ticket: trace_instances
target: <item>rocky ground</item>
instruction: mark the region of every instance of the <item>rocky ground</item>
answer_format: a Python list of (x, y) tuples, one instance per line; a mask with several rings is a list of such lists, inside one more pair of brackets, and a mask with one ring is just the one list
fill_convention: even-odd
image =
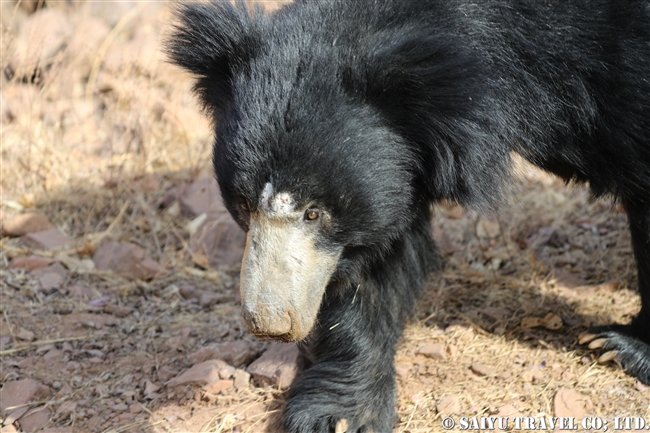
[[(302, 366), (295, 346), (257, 341), (248, 335), (239, 313), (238, 270), (244, 237), (224, 210), (209, 168), (211, 133), (191, 94), (189, 77), (164, 61), (159, 44), (170, 18), (167, 3), (48, 3), (44, 9), (36, 3), (2, 2), (1, 138), (2, 142), (2, 233), (0, 253), (0, 422), (2, 432), (277, 432), (287, 388)], [(447, 203), (438, 207), (432, 225), (445, 261), (444, 270), (433, 278), (397, 352), (399, 433), (440, 431), (445, 416), (560, 416), (613, 418), (627, 416), (650, 417), (650, 391), (599, 354), (577, 344), (578, 335), (592, 325), (629, 321), (639, 307), (632, 253), (623, 209), (608, 200), (593, 201), (585, 188), (566, 185), (519, 161), (513, 204), (497, 215), (479, 215)], [(272, 10), (279, 2), (265, 2)]]

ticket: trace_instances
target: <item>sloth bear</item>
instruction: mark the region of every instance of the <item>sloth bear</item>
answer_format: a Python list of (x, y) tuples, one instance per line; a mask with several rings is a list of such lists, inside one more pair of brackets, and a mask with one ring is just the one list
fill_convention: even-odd
[(513, 152), (568, 181), (587, 182), (595, 196), (615, 196), (627, 210), (637, 264), (642, 310), (632, 323), (599, 328), (580, 340), (616, 353), (625, 371), (650, 384), (650, 1), (638, 0), (621, 4), (618, 0), (483, 1), (449, 0), (301, 0), (272, 14), (227, 1), (214, 0), (210, 3), (189, 3), (176, 7), (177, 20), (166, 44), (171, 61), (196, 75), (195, 90), (215, 125), (213, 164), (227, 209), (248, 234), (241, 274), (242, 311), (249, 331), (257, 337), (285, 341), (303, 341), (314, 364), (291, 386), (284, 421), (289, 432), (390, 432), (395, 419), (395, 347), (425, 282), (439, 264), (430, 231), (431, 204), (443, 199), (481, 210), (496, 208), (508, 190)]

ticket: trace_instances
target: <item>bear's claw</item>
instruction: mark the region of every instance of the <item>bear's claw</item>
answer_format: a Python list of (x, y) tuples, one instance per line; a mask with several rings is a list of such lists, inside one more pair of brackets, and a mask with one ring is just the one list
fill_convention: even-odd
[(612, 350), (604, 353), (597, 359), (597, 363), (604, 364), (614, 360), (616, 360), (617, 357), (619, 352), (616, 350)]
[(627, 373), (635, 377), (645, 384), (650, 384), (650, 344), (646, 341), (647, 335), (644, 328), (640, 326), (636, 321), (629, 325), (615, 325), (600, 327), (592, 331), (580, 334), (578, 341), (580, 345), (588, 344), (588, 349), (602, 349), (602, 354), (597, 358), (597, 362), (602, 364), (614, 361)]
[(590, 342), (588, 346), (589, 349), (599, 349), (604, 347), (607, 342), (607, 338), (599, 338)]
[(598, 337), (598, 334), (595, 334), (588, 331), (585, 331), (579, 335), (578, 340), (579, 345), (583, 345), (590, 342)]

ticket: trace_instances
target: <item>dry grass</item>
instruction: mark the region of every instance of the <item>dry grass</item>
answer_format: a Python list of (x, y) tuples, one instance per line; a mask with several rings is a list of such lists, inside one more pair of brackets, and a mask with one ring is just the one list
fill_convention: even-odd
[[(164, 279), (134, 283), (100, 271), (70, 273), (73, 280), (109, 294), (121, 305), (135, 307), (143, 316), (125, 318), (110, 327), (69, 322), (89, 312), (86, 303), (36, 293), (28, 274), (6, 272), (10, 258), (35, 253), (14, 240), (2, 238), (2, 337), (19, 327), (40, 331), (36, 342), (1, 349), (3, 382), (26, 374), (10, 365), (38, 355), (38, 347), (68, 342), (76, 348), (101, 347), (120, 355), (101, 365), (48, 379), (71, 385), (69, 397), (54, 397), (45, 404), (54, 411), (82, 397), (101, 412), (110, 398), (96, 394), (97, 385), (106, 386), (109, 393), (140, 377), (155, 376), (165, 364), (181, 370), (188, 366), (186, 355), (219, 334), (228, 339), (247, 338), (234, 301), (204, 310), (179, 298), (173, 288), (188, 282), (206, 290), (228, 292), (236, 283), (237, 269), (203, 270), (193, 265), (184, 228), (188, 221), (174, 211), (161, 211), (158, 206), (170, 188), (209, 175), (211, 131), (190, 93), (190, 77), (165, 62), (159, 50), (159, 35), (170, 17), (164, 3), (113, 4), (115, 19), (83, 28), (96, 15), (91, 3), (51, 4), (68, 18), (76, 32), (67, 48), (58, 52), (34, 83), (24, 77), (2, 78), (1, 170), (2, 218), (9, 218), (31, 207), (42, 211), (77, 244), (66, 254), (77, 259), (86, 258), (103, 239), (133, 240), (173, 273)], [(638, 308), (635, 274), (625, 216), (612, 202), (591, 200), (585, 187), (569, 187), (523, 163), (519, 164), (520, 191), (513, 197), (513, 207), (496, 217), (479, 217), (450, 205), (439, 206), (434, 224), (439, 242), (447, 253), (445, 270), (433, 280), (398, 350), (397, 365), (400, 370), (397, 433), (441, 431), (441, 402), (455, 401), (454, 415), (493, 415), (508, 404), (526, 416), (554, 415), (554, 394), (561, 388), (574, 389), (587, 398), (587, 415), (608, 418), (630, 415), (650, 417), (650, 392), (612, 365), (597, 365), (593, 353), (576, 345), (577, 335), (592, 324), (629, 321)], [(286, 395), (272, 388), (253, 388), (247, 391), (208, 400), (182, 394), (143, 403), (142, 417), (134, 422), (112, 421), (90, 426), (88, 408), (83, 416), (52, 417), (53, 426), (70, 426), (74, 431), (239, 432), (274, 431)], [(19, 48), (20, 31), (28, 17), (11, 3), (2, 2), (2, 67), (6, 66)], [(553, 312), (564, 320), (560, 331), (521, 328), (522, 318), (543, 317)], [(448, 350), (446, 359), (434, 361), (416, 353), (421, 343), (442, 342)], [(165, 344), (187, 327), (194, 330), (193, 344), (180, 351)], [(548, 227), (556, 227), (550, 241), (535, 246), (535, 237)], [(494, 375), (479, 376), (470, 369), (476, 362), (492, 368)], [(48, 383), (47, 369), (29, 373)], [(594, 285), (615, 280), (618, 284), (598, 289)]]

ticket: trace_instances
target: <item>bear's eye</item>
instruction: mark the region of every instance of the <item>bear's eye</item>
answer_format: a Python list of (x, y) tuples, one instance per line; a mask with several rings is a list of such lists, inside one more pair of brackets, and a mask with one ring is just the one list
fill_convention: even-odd
[(251, 212), (250, 211), (250, 206), (248, 200), (242, 197), (239, 201), (239, 206), (241, 210), (247, 213)]
[(306, 211), (305, 215), (305, 219), (309, 221), (313, 221), (317, 219), (318, 219), (320, 214), (318, 210), (314, 209), (310, 209)]

